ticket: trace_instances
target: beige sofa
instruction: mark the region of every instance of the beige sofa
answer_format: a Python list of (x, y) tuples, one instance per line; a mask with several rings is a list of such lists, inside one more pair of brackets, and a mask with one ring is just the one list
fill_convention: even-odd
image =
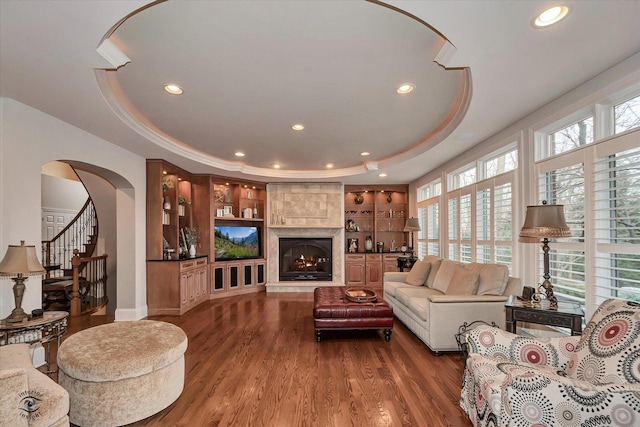
[(520, 279), (509, 276), (508, 267), (500, 264), (461, 263), (432, 256), (426, 256), (423, 260), (416, 263), (410, 272), (384, 272), (384, 299), (393, 307), (395, 316), (401, 321), (435, 353), (458, 350), (458, 346), (455, 337), (461, 325), (480, 320), (488, 323), (495, 322), (498, 327), (505, 329), (505, 313), (504, 304), (509, 295), (521, 295), (522, 285)]
[(69, 408), (69, 396), (67, 391), (46, 375), (35, 368), (32, 363), (29, 345), (25, 344), (12, 344), (0, 347), (0, 427), (13, 427), (28, 426), (32, 427), (49, 426), (61, 427), (70, 425), (68, 416)]

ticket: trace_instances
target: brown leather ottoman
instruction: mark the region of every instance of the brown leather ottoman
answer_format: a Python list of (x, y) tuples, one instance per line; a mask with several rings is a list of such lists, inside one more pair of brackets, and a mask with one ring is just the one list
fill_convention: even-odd
[(323, 330), (384, 329), (385, 341), (390, 341), (394, 320), (393, 310), (381, 296), (377, 297), (376, 302), (368, 303), (351, 302), (345, 298), (344, 293), (347, 287), (319, 287), (314, 290), (314, 307), (313, 312), (315, 332), (317, 341), (321, 342), (321, 334)]

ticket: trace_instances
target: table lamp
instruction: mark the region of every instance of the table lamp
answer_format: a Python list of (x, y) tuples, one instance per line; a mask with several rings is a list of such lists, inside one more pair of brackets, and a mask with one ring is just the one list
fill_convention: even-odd
[(22, 240), (20, 245), (9, 245), (8, 249), (3, 259), (0, 263), (0, 278), (11, 278), (15, 283), (13, 287), (15, 306), (11, 313), (4, 321), (11, 323), (20, 322), (29, 317), (24, 311), (21, 306), (25, 288), (24, 282), (28, 276), (44, 275), (45, 271), (36, 254), (35, 246), (31, 245), (25, 245)]
[(421, 230), (418, 218), (408, 218), (406, 221), (405, 226), (403, 231), (406, 232), (411, 232), (410, 248), (413, 249), (414, 238), (413, 233), (415, 231), (419, 231)]
[(560, 238), (571, 237), (571, 232), (565, 221), (564, 212), (564, 205), (548, 205), (546, 201), (542, 201), (543, 205), (527, 206), (526, 216), (524, 224), (520, 232), (520, 236), (524, 241), (529, 242), (534, 241), (539, 242), (542, 238), (542, 247), (544, 258), (544, 281), (541, 285), (545, 292), (546, 298), (549, 302), (551, 308), (557, 308), (557, 299), (553, 293), (553, 287), (550, 281), (549, 264), (549, 238)]

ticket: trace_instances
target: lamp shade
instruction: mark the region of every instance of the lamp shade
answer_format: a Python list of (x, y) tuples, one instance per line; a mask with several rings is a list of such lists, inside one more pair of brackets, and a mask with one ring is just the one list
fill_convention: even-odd
[(421, 230), (418, 218), (408, 218), (406, 221), (405, 226), (403, 231), (406, 232), (415, 231), (419, 231)]
[(564, 215), (564, 205), (548, 205), (545, 201), (542, 205), (527, 206), (525, 222), (520, 232), (520, 238), (558, 238), (571, 237), (571, 231), (566, 223)]
[(0, 263), (0, 276), (5, 277), (15, 277), (19, 275), (28, 276), (42, 275), (46, 272), (37, 257), (36, 250), (34, 245), (25, 245), (23, 240), (20, 245), (9, 245), (8, 249), (4, 257)]

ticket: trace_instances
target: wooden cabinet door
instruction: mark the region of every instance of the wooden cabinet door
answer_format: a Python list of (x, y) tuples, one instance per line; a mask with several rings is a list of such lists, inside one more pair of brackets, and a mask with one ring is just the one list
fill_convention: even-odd
[(266, 283), (266, 263), (263, 259), (259, 261), (255, 261), (255, 263), (256, 285), (260, 286), (261, 285), (265, 285)]
[(208, 290), (207, 271), (207, 267), (203, 267), (198, 269), (194, 272), (195, 276), (196, 298), (199, 301), (208, 299)]
[(362, 262), (350, 262), (346, 264), (346, 284), (349, 286), (361, 286), (365, 284), (365, 264)]
[(180, 273), (180, 307), (186, 307), (189, 303), (189, 279), (191, 273), (187, 272)]
[(237, 263), (227, 263), (227, 280), (228, 290), (235, 290), (239, 289), (241, 282), (241, 276), (242, 272), (240, 264), (241, 263)]
[(243, 282), (243, 287), (253, 287), (255, 279), (254, 276), (255, 271), (254, 268), (254, 264), (253, 260), (243, 264), (243, 279), (242, 284)]
[(367, 263), (366, 270), (366, 282), (367, 286), (376, 287), (382, 287), (382, 268), (381, 264), (377, 263)]
[(225, 288), (225, 266), (217, 263), (212, 266), (212, 271), (211, 278), (212, 282), (211, 289), (211, 294), (224, 292)]
[(366, 257), (366, 285), (372, 287), (382, 287), (382, 254), (368, 254)]

